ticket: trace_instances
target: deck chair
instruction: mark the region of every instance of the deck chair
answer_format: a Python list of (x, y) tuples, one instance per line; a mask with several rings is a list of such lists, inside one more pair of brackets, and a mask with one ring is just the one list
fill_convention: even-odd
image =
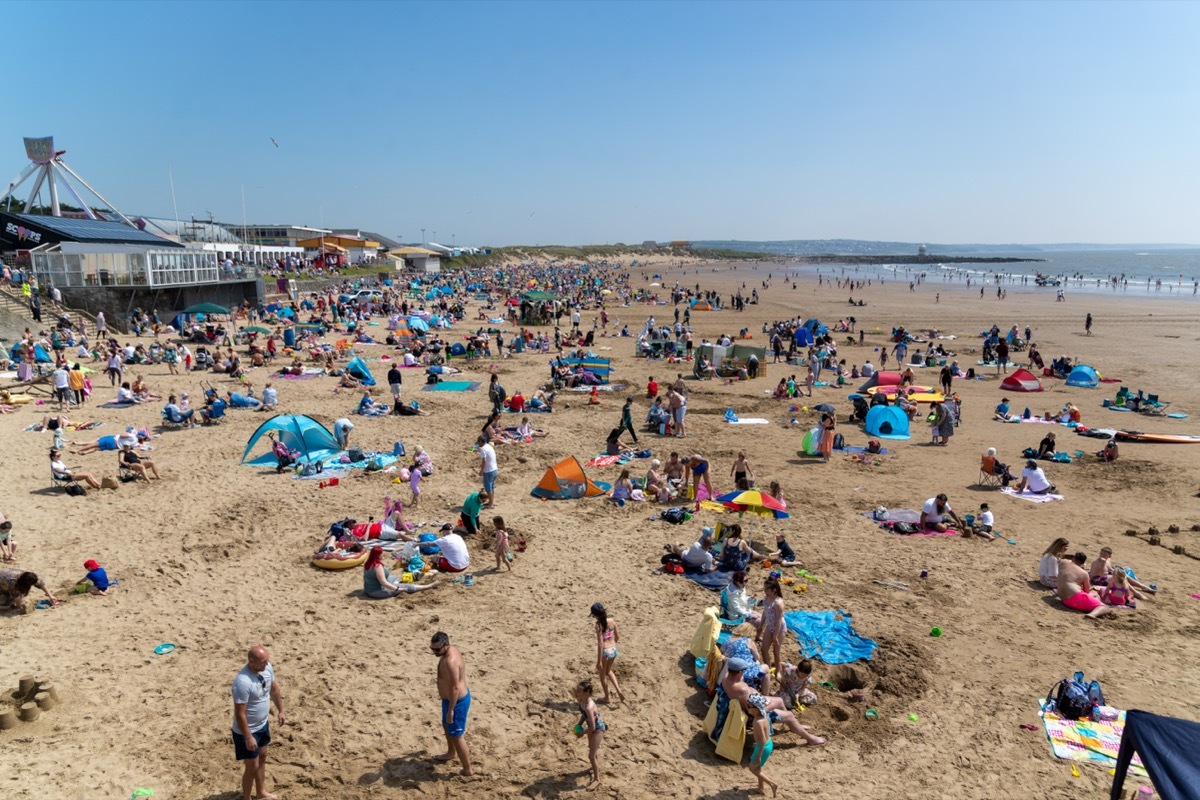
[(1161, 401), (1157, 394), (1150, 394), (1145, 397), (1139, 410), (1146, 414), (1155, 415), (1160, 415), (1165, 414), (1166, 410), (1172, 403)]
[(977, 482), (978, 486), (1001, 486), (1002, 482), (1002, 474), (995, 472), (995, 466), (996, 460), (990, 457), (984, 456), (981, 462), (979, 478)]

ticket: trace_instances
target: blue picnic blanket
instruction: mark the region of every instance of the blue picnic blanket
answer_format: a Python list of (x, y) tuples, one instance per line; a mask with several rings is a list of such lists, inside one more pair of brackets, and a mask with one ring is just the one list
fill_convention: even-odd
[(714, 591), (721, 591), (729, 585), (732, 579), (734, 572), (718, 570), (705, 573), (694, 571), (687, 571), (681, 576), (697, 583), (707, 589)]
[(871, 659), (877, 643), (856, 633), (853, 629), (851, 615), (843, 611), (794, 611), (783, 614), (786, 627), (796, 634), (802, 654), (807, 658), (819, 658), (827, 664), (840, 664)]

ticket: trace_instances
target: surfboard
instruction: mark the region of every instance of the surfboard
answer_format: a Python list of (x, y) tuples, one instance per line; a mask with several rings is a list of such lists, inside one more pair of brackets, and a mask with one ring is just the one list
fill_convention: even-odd
[(1173, 434), (1144, 433), (1127, 431), (1118, 431), (1115, 437), (1121, 440), (1156, 443), (1200, 444), (1200, 436)]

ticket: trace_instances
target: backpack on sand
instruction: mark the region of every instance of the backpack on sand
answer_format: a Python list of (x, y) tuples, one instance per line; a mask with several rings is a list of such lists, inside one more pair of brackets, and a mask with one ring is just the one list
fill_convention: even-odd
[(1059, 680), (1051, 689), (1046, 698), (1047, 706), (1052, 703), (1055, 711), (1063, 717), (1071, 720), (1090, 719), (1094, 708), (1106, 704), (1098, 681), (1085, 682), (1083, 672), (1076, 672), (1073, 678)]

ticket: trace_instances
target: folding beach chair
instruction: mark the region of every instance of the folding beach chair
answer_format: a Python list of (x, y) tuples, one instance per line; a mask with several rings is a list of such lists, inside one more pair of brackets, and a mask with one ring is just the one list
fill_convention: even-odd
[(995, 467), (996, 459), (984, 456), (981, 463), (979, 478), (976, 485), (985, 486), (993, 486), (998, 487), (1002, 485), (1002, 474), (995, 472)]
[(61, 488), (65, 491), (68, 486), (77, 483), (76, 479), (72, 477), (61, 476), (54, 472), (52, 467), (51, 472), (52, 488)]
[(1172, 403), (1160, 401), (1158, 395), (1154, 394), (1149, 394), (1144, 399), (1139, 410), (1146, 414), (1155, 415), (1161, 415), (1166, 413), (1166, 410)]

